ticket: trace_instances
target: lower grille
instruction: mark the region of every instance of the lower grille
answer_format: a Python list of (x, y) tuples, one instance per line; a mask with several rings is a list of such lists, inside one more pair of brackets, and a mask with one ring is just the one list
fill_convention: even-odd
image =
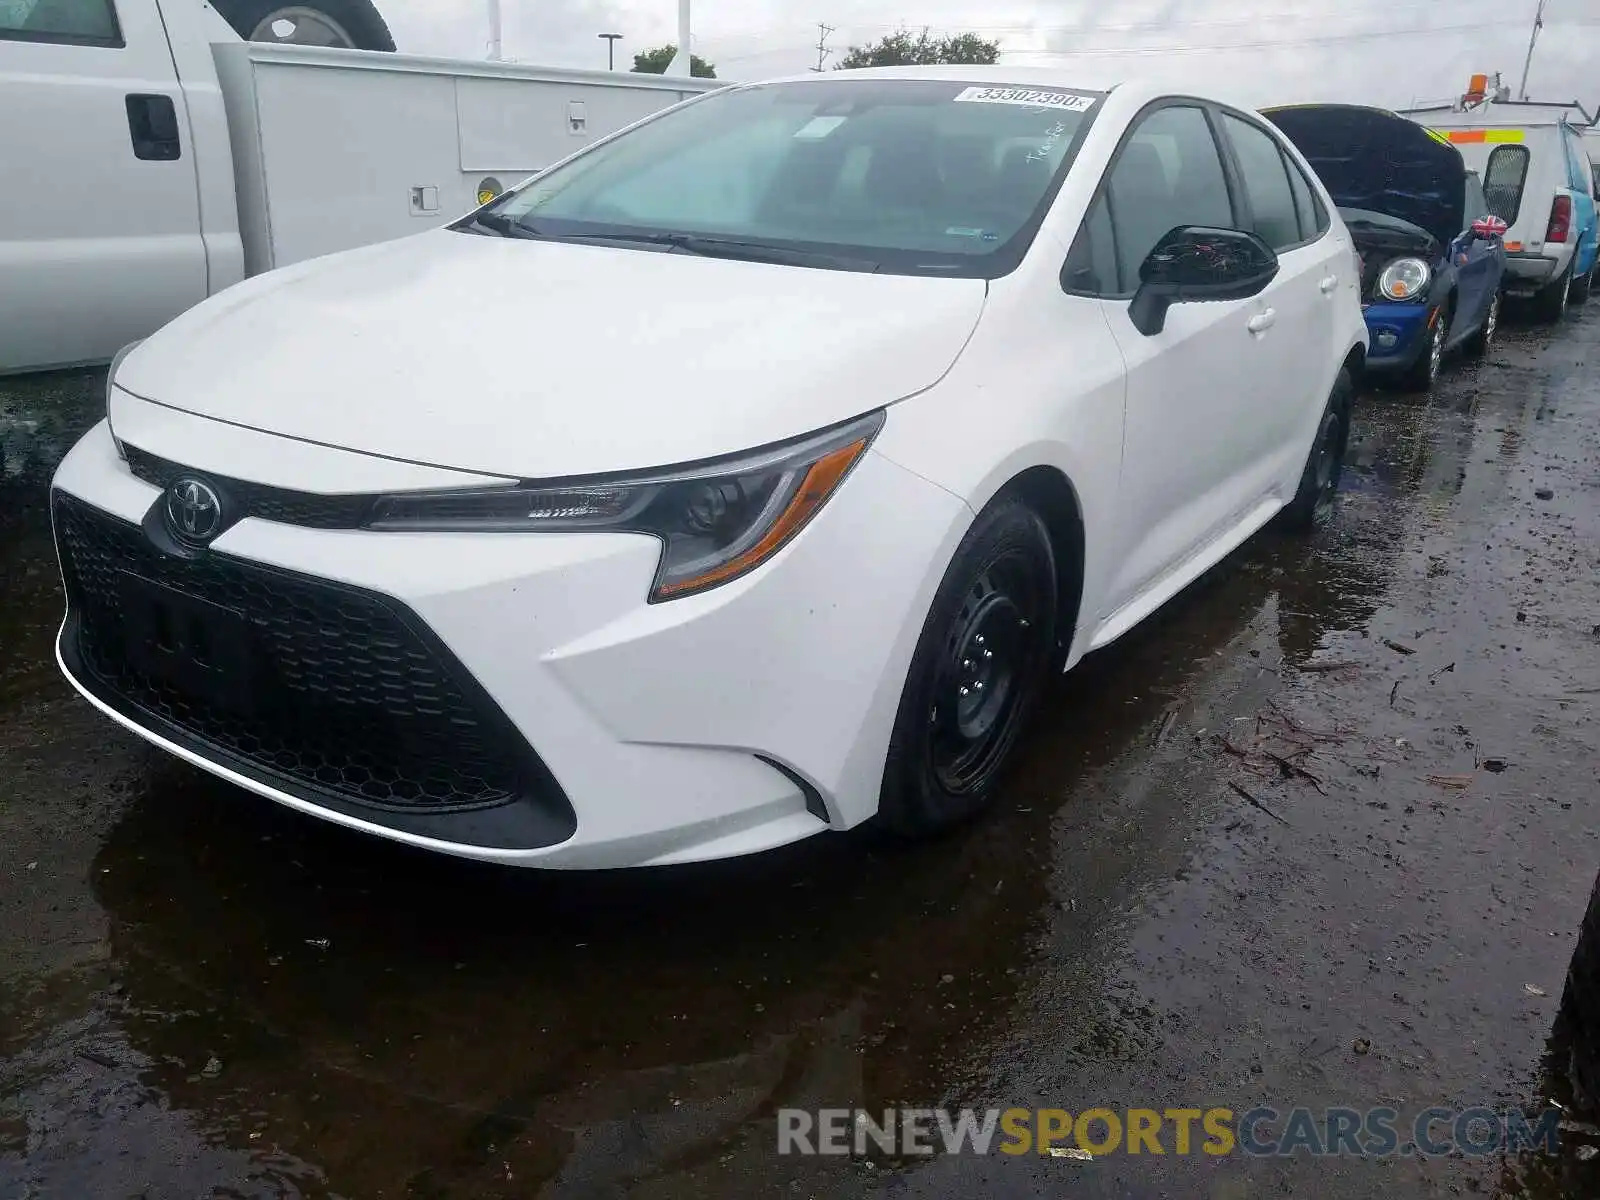
[(188, 560), (163, 554), (137, 528), (57, 491), (52, 508), (70, 609), (62, 650), (84, 685), (136, 722), (178, 732), (197, 752), (314, 802), (418, 814), (484, 809), (519, 801), (545, 811), (544, 842), (560, 840), (572, 831), (571, 809), (547, 770), (497, 706), (423, 623), (400, 604), (378, 595), (212, 553)]

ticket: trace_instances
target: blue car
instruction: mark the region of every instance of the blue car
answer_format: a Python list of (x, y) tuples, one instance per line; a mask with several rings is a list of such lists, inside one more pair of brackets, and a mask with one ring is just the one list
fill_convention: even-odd
[(1478, 356), (1486, 351), (1496, 333), (1506, 267), (1505, 222), (1489, 213), (1479, 177), (1467, 168), (1459, 151), (1442, 137), (1391, 111), (1360, 106), (1302, 105), (1263, 110), (1314, 167), (1336, 203), (1361, 259), (1362, 302), (1371, 339), (1367, 372), (1421, 391), (1433, 387), (1447, 353), (1458, 347)]

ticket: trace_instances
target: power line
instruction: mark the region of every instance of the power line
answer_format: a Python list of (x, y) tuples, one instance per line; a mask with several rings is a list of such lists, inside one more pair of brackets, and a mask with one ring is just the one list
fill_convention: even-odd
[(1053, 52), (1065, 57), (1085, 55), (1140, 55), (1235, 51), (1239, 50), (1335, 44), (1410, 36), (1433, 35), (1452, 32), (1475, 32), (1495, 27), (1522, 27), (1522, 21), (1500, 20), (1448, 26), (1414, 27), (1357, 33), (1196, 45), (1112, 47), (1091, 47)]
[(818, 41), (816, 46), (817, 54), (817, 62), (813, 70), (817, 72), (823, 71), (826, 60), (833, 52), (827, 45), (828, 38), (837, 28), (820, 22), (817, 26), (819, 33)]
[[(1329, 14), (1298, 9), (1256, 13), (1248, 17), (1211, 19), (1191, 21), (1167, 20), (1113, 24), (1087, 23), (960, 25), (959, 30), (984, 33), (1074, 32), (1093, 33), (1154, 32), (1182, 29), (1252, 27), (1279, 22), (1313, 20), (1326, 21)], [(1437, 12), (1439, 0), (1414, 0), (1408, 3), (1342, 9), (1338, 15), (1341, 21), (1388, 15), (1395, 12), (1416, 11)], [(896, 24), (860, 24), (851, 27), (864, 30), (895, 30), (902, 27)], [(1498, 0), (1479, 0), (1487, 11), (1503, 11), (1504, 5)]]
[[(1433, 35), (1458, 32), (1469, 33), (1500, 27), (1522, 28), (1521, 20), (1503, 19), (1437, 26), (1422, 26), (1348, 33), (1196, 44), (1145, 46), (1096, 46), (1049, 52), (1063, 57), (1119, 55), (1141, 56), (1192, 53), (1216, 53), (1243, 50), (1341, 44), (1379, 39)], [(1076, 31), (1087, 33), (1132, 31), (1136, 28), (1162, 29), (1191, 27), (1183, 22), (1162, 25), (1110, 27), (1050, 26), (962, 26), (964, 32), (1021, 32)], [(790, 44), (780, 49), (775, 47), (744, 55), (721, 58), (726, 62), (742, 61), (801, 50), (799, 44)], [(1545, 21), (1544, 26), (1600, 27), (1600, 18), (1574, 18), (1557, 21)], [(1433, 8), (1432, 4), (1392, 5), (1383, 12)], [(1219, 21), (1191, 23), (1196, 27), (1240, 24), (1244, 22)], [(1267, 16), (1249, 20), (1252, 25), (1278, 18)], [(809, 48), (833, 54), (819, 40), (819, 44)], [(897, 29), (901, 26), (878, 25), (855, 27)], [(819, 24), (818, 29), (836, 33), (835, 28)]]

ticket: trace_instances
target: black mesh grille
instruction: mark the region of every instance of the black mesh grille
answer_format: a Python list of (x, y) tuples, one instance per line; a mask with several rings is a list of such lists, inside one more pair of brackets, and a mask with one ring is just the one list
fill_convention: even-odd
[[(527, 797), (544, 773), (526, 742), (441, 643), (401, 606), (377, 595), (213, 554), (186, 560), (157, 551), (139, 529), (58, 492), (54, 499), (55, 526), (73, 619), (77, 664), (124, 707), (131, 705), (256, 768), (257, 773), (360, 804), (416, 813), (481, 808)], [(247, 681), (197, 689), (176, 673), (148, 667), (146, 604), (151, 593), (189, 604), (185, 637), (214, 638), (216, 656), (248, 665)]]
[[(207, 478), (221, 485), (241, 514), (284, 524), (323, 529), (350, 529), (360, 527), (369, 515), (376, 497), (367, 495), (324, 495), (289, 490), (215, 475), (207, 471)], [(136, 478), (163, 490), (188, 469), (125, 442), (123, 447), (130, 470)]]

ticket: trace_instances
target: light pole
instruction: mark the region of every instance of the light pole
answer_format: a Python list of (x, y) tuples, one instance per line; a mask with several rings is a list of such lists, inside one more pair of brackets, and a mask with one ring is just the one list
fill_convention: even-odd
[(622, 38), (623, 35), (616, 33), (602, 33), (596, 36), (608, 42), (608, 70), (614, 70), (614, 55), (615, 43)]

